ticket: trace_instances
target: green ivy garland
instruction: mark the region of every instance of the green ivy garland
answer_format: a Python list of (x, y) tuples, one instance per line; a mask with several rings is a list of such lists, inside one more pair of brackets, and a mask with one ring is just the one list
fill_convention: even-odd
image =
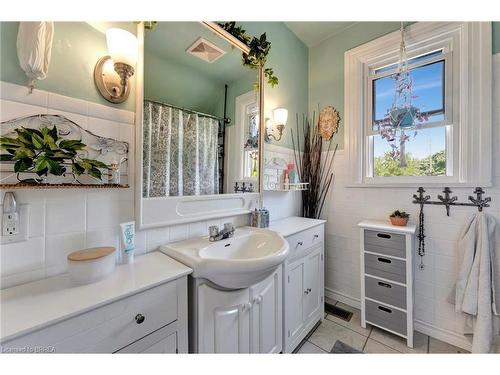
[[(258, 69), (265, 65), (271, 47), (271, 43), (267, 40), (266, 33), (264, 33), (258, 38), (247, 35), (245, 30), (240, 26), (236, 25), (235, 21), (230, 22), (218, 23), (218, 25), (242, 42), (246, 44), (250, 48), (250, 52), (247, 54), (242, 53), (243, 65), (251, 69)], [(273, 87), (278, 84), (278, 77), (274, 75), (273, 68), (264, 68), (264, 74), (267, 80), (267, 83)]]

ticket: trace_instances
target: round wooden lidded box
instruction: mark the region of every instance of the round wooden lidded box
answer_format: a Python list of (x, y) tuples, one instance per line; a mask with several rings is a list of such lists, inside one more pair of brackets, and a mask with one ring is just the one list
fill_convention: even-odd
[(95, 282), (104, 278), (113, 272), (115, 267), (115, 247), (98, 247), (94, 248), (84, 249), (69, 254), (67, 258), (68, 262), (68, 272), (71, 280), (77, 284), (85, 284)]

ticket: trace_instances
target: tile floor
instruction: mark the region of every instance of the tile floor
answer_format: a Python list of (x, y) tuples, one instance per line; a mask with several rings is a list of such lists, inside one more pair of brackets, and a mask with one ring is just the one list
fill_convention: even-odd
[(414, 348), (408, 348), (404, 339), (397, 336), (374, 327), (369, 326), (365, 329), (360, 326), (360, 311), (342, 303), (327, 299), (327, 302), (334, 304), (346, 310), (353, 312), (351, 320), (347, 322), (332, 315), (327, 314), (324, 320), (303, 344), (297, 353), (305, 353), (309, 354), (318, 353), (326, 354), (331, 351), (336, 341), (340, 340), (346, 344), (365, 353), (375, 353), (379, 354), (392, 353), (467, 353), (467, 351), (430, 337), (415, 331), (414, 342)]

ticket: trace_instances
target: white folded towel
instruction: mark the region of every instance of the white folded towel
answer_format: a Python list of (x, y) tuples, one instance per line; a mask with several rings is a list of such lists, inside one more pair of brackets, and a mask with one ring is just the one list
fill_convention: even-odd
[(466, 316), (463, 334), (472, 334), (472, 353), (488, 353), (494, 350), (493, 345), (495, 336), (499, 334), (497, 326), (494, 321), (495, 316), (500, 314), (500, 229), (493, 216), (480, 212), (474, 215), (463, 229), (458, 242), (458, 248), (460, 264), (454, 297), (455, 311)]

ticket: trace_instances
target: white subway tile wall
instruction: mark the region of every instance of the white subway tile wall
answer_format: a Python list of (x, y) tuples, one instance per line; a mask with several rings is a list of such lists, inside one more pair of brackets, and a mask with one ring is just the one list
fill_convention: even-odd
[[(29, 241), (0, 246), (0, 264), (1, 289), (16, 285), (66, 272), (67, 267), (66, 258), (68, 253), (82, 248), (100, 246), (119, 246), (119, 223), (134, 220), (134, 187), (121, 190), (15, 190), (18, 203), (29, 203)], [(36, 114), (62, 114), (97, 135), (110, 137), (130, 143), (130, 182), (133, 187), (134, 143), (134, 112), (116, 109), (106, 106), (35, 89), (30, 96), (26, 87), (0, 81), (0, 121)], [(207, 235), (207, 226), (231, 221), (236, 226), (249, 225), (249, 215), (232, 217), (140, 231), (136, 235), (136, 253), (140, 254), (156, 250), (162, 244), (197, 236)]]
[[(396, 189), (380, 188), (346, 188), (348, 181), (348, 157), (345, 153), (339, 152), (335, 161), (335, 181), (325, 214), (328, 221), (327, 228), (326, 269), (325, 282), (328, 295), (338, 300), (359, 306), (360, 287), (359, 234), (357, 223), (364, 219), (385, 219), (394, 209), (403, 209), (411, 214), (411, 222), (415, 223), (418, 218), (418, 206), (412, 203), (412, 197), (416, 189), (400, 188)], [(446, 302), (456, 278), (459, 259), (456, 255), (456, 244), (459, 233), (466, 219), (478, 211), (470, 207), (452, 207), (448, 218), (443, 207), (430, 205), (425, 207), (426, 250), (424, 271), (418, 268), (419, 257), (416, 255), (415, 284), (415, 318), (420, 324), (442, 334), (442, 338), (458, 345), (467, 343), (460, 333), (463, 323), (461, 317), (454, 312), (454, 306)], [(484, 209), (488, 213), (494, 215), (500, 223), (500, 146), (500, 78), (500, 53), (493, 56), (494, 73), (493, 114), (493, 149), (494, 153), (493, 168), (493, 187), (485, 187), (487, 195), (492, 197), (491, 207)], [(453, 188), (453, 195), (457, 195), (460, 201), (466, 201), (473, 188)], [(428, 194), (435, 198), (442, 189), (426, 189)]]

